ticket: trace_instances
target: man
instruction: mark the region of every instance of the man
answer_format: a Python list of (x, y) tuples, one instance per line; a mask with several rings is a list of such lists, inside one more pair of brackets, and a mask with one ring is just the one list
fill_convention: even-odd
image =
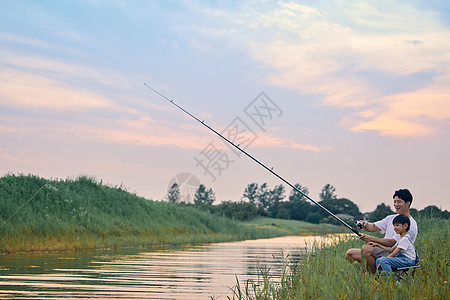
[[(409, 232), (408, 232), (413, 242), (415, 241), (417, 235), (418, 229), (416, 221), (411, 216), (409, 211), (413, 198), (409, 190), (405, 189), (396, 190), (393, 196), (394, 204), (393, 202), (396, 214), (390, 215), (379, 221), (372, 223), (365, 221), (361, 221), (364, 225), (365, 230), (369, 232), (380, 232), (384, 234), (384, 238), (380, 238), (373, 236), (364, 234), (359, 238), (367, 243), (372, 242), (378, 243), (387, 247), (391, 247), (401, 238), (394, 230), (392, 222), (395, 217), (400, 214), (403, 214), (409, 217), (411, 225)], [(363, 257), (365, 258), (367, 267), (371, 273), (375, 273), (376, 269), (375, 262), (377, 258), (389, 255), (388, 251), (376, 246), (366, 244), (360, 249), (349, 249), (346, 254), (346, 258), (351, 262), (356, 261), (361, 262)]]

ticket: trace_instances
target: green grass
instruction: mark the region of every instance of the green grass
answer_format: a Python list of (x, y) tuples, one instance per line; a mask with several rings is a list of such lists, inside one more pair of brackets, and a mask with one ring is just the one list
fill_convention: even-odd
[(127, 247), (146, 247), (166, 245), (180, 245), (275, 237), (291, 234), (307, 234), (322, 231), (334, 232), (341, 228), (333, 226), (319, 226), (302, 222), (260, 218), (250, 223), (243, 223), (196, 209), (195, 207), (145, 199), (129, 192), (121, 186), (107, 186), (91, 177), (81, 176), (76, 179), (50, 180), (31, 175), (4, 175), (0, 180), (0, 253), (55, 251)]
[(166, 202), (148, 200), (130, 193), (120, 186), (113, 187), (101, 184), (93, 178), (82, 176), (74, 180), (49, 180), (30, 175), (7, 175), (0, 178), (0, 244), (0, 252), (4, 253), (37, 251), (68, 250), (119, 247), (143, 247), (159, 245), (173, 245), (251, 239), (284, 235), (279, 230), (258, 228), (247, 226), (227, 218), (215, 216), (191, 207), (186, 207)]
[(244, 223), (250, 226), (254, 226), (260, 228), (266, 228), (276, 230), (282, 232), (286, 235), (318, 235), (336, 233), (345, 233), (350, 231), (341, 225), (341, 227), (329, 224), (314, 224), (302, 221), (293, 220), (275, 219), (264, 217), (258, 217)]
[(363, 271), (363, 266), (357, 263), (350, 264), (344, 256), (348, 248), (360, 248), (363, 244), (356, 236), (349, 239), (342, 238), (338, 239), (330, 246), (315, 244), (300, 262), (294, 262), (286, 261), (284, 270), (281, 276), (281, 281), (272, 279), (263, 268), (260, 273), (262, 280), (246, 282), (243, 286), (239, 281), (235, 289), (235, 296), (239, 299), (391, 299), (449, 299), (450, 295), (449, 285), (450, 265), (450, 221), (434, 218), (418, 218), (419, 234), (415, 243), (421, 258), (420, 267), (417, 271), (413, 280), (411, 278), (404, 280), (397, 286), (392, 278), (380, 277), (377, 280), (375, 275)]

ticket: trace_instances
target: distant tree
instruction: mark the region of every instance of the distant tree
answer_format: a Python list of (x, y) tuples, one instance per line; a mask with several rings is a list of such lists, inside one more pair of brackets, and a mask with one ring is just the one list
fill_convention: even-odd
[(248, 199), (250, 203), (256, 204), (256, 203), (258, 200), (258, 184), (256, 183), (250, 183), (252, 184), (248, 184), (244, 191), (243, 196), (243, 197)]
[(322, 217), (319, 213), (315, 212), (309, 212), (305, 220), (307, 222), (311, 223), (318, 224), (322, 218)]
[(284, 186), (280, 184), (280, 185), (275, 186), (273, 190), (270, 191), (268, 201), (268, 209), (273, 217), (276, 217), (278, 212), (278, 206), (281, 201), (285, 198), (284, 194), (285, 190)]
[(290, 207), (289, 202), (281, 202), (278, 204), (276, 216), (274, 217), (281, 219), (289, 219), (291, 218), (290, 211), (289, 212)]
[(322, 189), (319, 195), (322, 201), (327, 200), (337, 199), (336, 191), (335, 187), (329, 184), (326, 184)]
[(215, 206), (215, 211), (214, 213), (230, 218), (242, 221), (250, 220), (258, 215), (258, 209), (253, 203), (241, 201), (241, 202), (224, 201), (219, 204)]
[(179, 202), (180, 198), (180, 190), (178, 184), (175, 182), (169, 189), (166, 197), (168, 201), (174, 203)]
[[(362, 218), (362, 214), (360, 211), (358, 206), (354, 203), (348, 199), (344, 198), (339, 198), (337, 199), (332, 199), (320, 201), (321, 206), (322, 205), (333, 213), (336, 214), (346, 214), (353, 217), (358, 219)], [(322, 211), (322, 216), (327, 218), (329, 214), (323, 210)]]
[(211, 188), (207, 190), (205, 186), (202, 184), (200, 184), (194, 196), (194, 204), (203, 204), (212, 205), (212, 204), (215, 200), (215, 194)]
[(268, 209), (270, 201), (270, 194), (271, 194), (269, 189), (267, 183), (263, 183), (259, 188), (257, 192), (258, 198), (257, 205), (265, 209)]
[(298, 183), (297, 182), (294, 186), (304, 194), (299, 193), (296, 189), (292, 189), (292, 190), (289, 196), (289, 201), (294, 201), (301, 200), (305, 201), (306, 199), (306, 197), (302, 194), (309, 195), (309, 191), (307, 187), (305, 187)]
[[(306, 200), (305, 196), (293, 188), (289, 196), (288, 206), (287, 208), (290, 214), (290, 218), (296, 220), (305, 220), (309, 212), (311, 211), (312, 207), (310, 202)], [(298, 183), (294, 186), (301, 191), (306, 195), (309, 195), (309, 191), (307, 187), (303, 187)]]
[(394, 213), (390, 207), (383, 203), (382, 203), (378, 205), (374, 211), (369, 214), (369, 221), (374, 222), (382, 219), (389, 215), (394, 214)]

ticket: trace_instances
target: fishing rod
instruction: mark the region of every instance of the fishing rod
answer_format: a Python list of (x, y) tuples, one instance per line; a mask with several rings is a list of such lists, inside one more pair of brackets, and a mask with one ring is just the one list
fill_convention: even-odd
[(279, 179), (309, 200), (318, 206), (329, 214), (353, 232), (359, 236), (362, 236), (360, 232), (356, 229), (352, 227), (340, 218), (334, 214), (322, 205), (314, 200), (298, 188), (292, 184), (275, 172), (274, 173), (273, 168), (269, 168), (257, 159), (244, 150), (217, 131), (204, 122), (204, 120), (201, 120), (179, 105), (146, 83), (144, 85), (158, 95), (166, 100), (198, 122), (200, 123), (224, 140), (243, 153), (248, 157), (254, 161)]
[(40, 192), (43, 188), (49, 184), (51, 183), (49, 182), (47, 182), (38, 189), (28, 200), (29, 201), (24, 202), (15, 212), (0, 225), (0, 229), (1, 228), (15, 215), (27, 204)]

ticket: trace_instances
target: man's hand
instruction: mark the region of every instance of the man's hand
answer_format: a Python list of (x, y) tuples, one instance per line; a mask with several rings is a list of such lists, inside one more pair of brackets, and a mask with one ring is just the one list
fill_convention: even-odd
[(372, 246), (376, 246), (380, 247), (382, 245), (376, 242), (368, 242), (368, 244)]
[(373, 239), (374, 237), (369, 235), (363, 234), (360, 237), (360, 239), (367, 243), (375, 241)]
[(359, 221), (364, 225), (364, 229), (369, 232), (376, 232), (380, 231), (380, 228), (379, 228), (373, 223), (367, 221), (361, 220)]

